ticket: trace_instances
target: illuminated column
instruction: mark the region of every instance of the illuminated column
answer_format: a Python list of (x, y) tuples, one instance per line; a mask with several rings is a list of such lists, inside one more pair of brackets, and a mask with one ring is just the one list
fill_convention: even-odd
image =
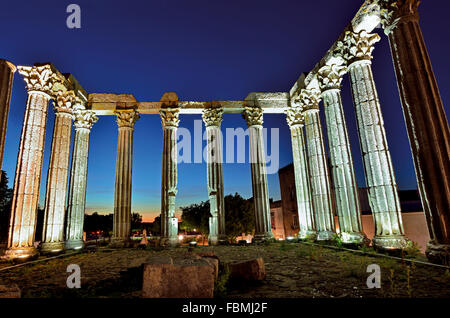
[(253, 197), (255, 212), (255, 230), (254, 241), (261, 241), (273, 238), (271, 227), (270, 206), (268, 190), (265, 155), (263, 133), (263, 110), (258, 107), (250, 107), (246, 106), (243, 113), (243, 116), (247, 123), (249, 128), (250, 152)]
[(0, 59), (0, 181), (2, 176), (2, 164), (6, 134), (10, 103), (14, 74), (16, 71), (16, 67), (11, 63), (5, 60)]
[(140, 118), (136, 111), (132, 110), (130, 111), (116, 111), (118, 128), (118, 141), (116, 165), (115, 190), (114, 203), (114, 214), (113, 235), (111, 247), (125, 247), (129, 241), (131, 232), (131, 207), (132, 185), (132, 163), (133, 135), (135, 122)]
[(317, 234), (317, 240), (331, 240), (335, 233), (334, 210), (332, 202), (330, 182), (322, 130), (319, 113), (319, 107), (320, 93), (313, 90), (303, 89), (300, 94), (300, 102), (303, 108), (303, 112), (305, 119), (306, 138), (307, 142), (313, 204), (316, 222)]
[(287, 109), (286, 117), (291, 133), (292, 150), (293, 158), (295, 182), (299, 222), (300, 229), (299, 234), (299, 239), (315, 239), (317, 235), (315, 218), (314, 213), (311, 194), (311, 189), (309, 171), (303, 130), (304, 124), (304, 118), (301, 107), (294, 106)]
[(338, 43), (344, 58), (347, 62), (350, 76), (353, 99), (357, 117), (358, 129), (365, 171), (367, 185), (369, 189), (369, 201), (375, 222), (375, 235), (372, 241), (376, 248), (385, 249), (400, 249), (405, 246), (406, 240), (403, 229), (401, 212), (397, 186), (390, 154), (388, 147), (380, 105), (371, 67), (371, 62), (373, 46), (381, 38), (376, 34), (369, 34), (363, 30), (358, 33), (347, 31), (343, 42)]
[(172, 108), (169, 107), (161, 109), (160, 113), (163, 130), (163, 145), (162, 168), (161, 204), (161, 236), (163, 245), (169, 245), (173, 246), (178, 244), (178, 220), (175, 216), (175, 202), (177, 191), (177, 129), (179, 122), (179, 108)]
[(72, 158), (71, 172), (69, 188), (68, 209), (65, 249), (79, 249), (84, 247), (83, 236), (83, 228), (85, 211), (87, 175), (89, 147), (89, 138), (91, 129), (93, 125), (99, 119), (92, 111), (86, 110), (80, 105), (76, 105), (74, 111), (74, 117), (75, 137)]
[(226, 242), (225, 227), (224, 195), (222, 162), (223, 158), (222, 149), (222, 136), (220, 128), (222, 120), (223, 108), (209, 108), (203, 110), (203, 114), (202, 117), (206, 127), (207, 139), (207, 177), (208, 193), (210, 205), (209, 232), (209, 244), (216, 245), (220, 242)]
[(346, 67), (335, 65), (321, 67), (318, 73), (318, 78), (324, 104), (327, 132), (331, 162), (332, 174), (336, 201), (336, 209), (338, 216), (340, 233), (344, 243), (355, 244), (359, 244), (364, 243), (367, 239), (363, 232), (360, 211), (360, 206), (358, 194), (358, 189), (355, 176), (353, 162), (344, 113), (340, 92), (342, 77), (346, 72)]
[(427, 220), (431, 240), (427, 247), (426, 253), (430, 260), (437, 261), (450, 260), (450, 132), (438, 86), (420, 27), (418, 11), (419, 0), (410, 1), (382, 1), (383, 25), (388, 35), (402, 103), (403, 111), (413, 156), (418, 186)]
[(45, 211), (41, 251), (44, 253), (55, 253), (64, 250), (64, 229), (65, 207), (70, 149), (72, 121), (73, 117), (73, 106), (75, 102), (75, 97), (73, 91), (69, 91), (58, 95), (54, 106), (55, 114), (55, 119), (50, 160), (47, 178), (47, 187), (45, 205)]
[(42, 169), (42, 161), (45, 138), (45, 130), (47, 118), (48, 103), (51, 97), (49, 94), (54, 84), (57, 80), (56, 76), (52, 71), (50, 65), (27, 67), (19, 66), (18, 71), (24, 78), (27, 85), (28, 94), (27, 103), (22, 131), (15, 176), (11, 215), (9, 230), (8, 247), (5, 256), (8, 258), (22, 258), (31, 257), (37, 255), (37, 251), (33, 245), (34, 241), (41, 175)]

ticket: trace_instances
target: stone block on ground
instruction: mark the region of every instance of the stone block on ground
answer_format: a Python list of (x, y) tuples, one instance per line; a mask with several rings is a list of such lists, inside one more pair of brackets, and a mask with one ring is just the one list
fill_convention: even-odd
[(263, 258), (257, 258), (255, 259), (233, 263), (228, 263), (228, 267), (230, 271), (230, 279), (253, 281), (261, 281), (265, 279), (266, 275), (265, 267)]
[(213, 266), (206, 260), (197, 258), (186, 258), (174, 259), (168, 257), (164, 258), (152, 258), (144, 265), (143, 276), (142, 298), (212, 298), (214, 294), (215, 271)]
[(0, 298), (21, 298), (21, 292), (20, 288), (16, 285), (15, 284), (13, 285), (0, 285)]

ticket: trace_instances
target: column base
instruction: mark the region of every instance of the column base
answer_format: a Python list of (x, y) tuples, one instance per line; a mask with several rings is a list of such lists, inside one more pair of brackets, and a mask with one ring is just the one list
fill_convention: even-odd
[(266, 241), (271, 240), (274, 238), (272, 232), (268, 232), (264, 233), (258, 233), (254, 235), (253, 240), (254, 243), (261, 243)]
[(298, 238), (301, 240), (311, 240), (315, 241), (317, 238), (317, 233), (318, 232), (309, 230), (310, 231), (300, 231), (298, 234)]
[(213, 246), (215, 245), (219, 245), (219, 240), (218, 236), (209, 236), (208, 239), (208, 244)]
[(54, 254), (59, 254), (63, 252), (64, 252), (64, 242), (47, 242), (42, 243), (40, 248), (40, 252), (45, 255)]
[(223, 234), (219, 234), (218, 239), (218, 244), (221, 245), (228, 245), (229, 243), (228, 238), (227, 236)]
[(316, 240), (319, 241), (329, 241), (333, 240), (336, 234), (335, 232), (329, 231), (318, 231)]
[(84, 248), (84, 244), (85, 245), (83, 240), (70, 240), (65, 242), (65, 247), (63, 247), (67, 250), (80, 250)]
[(366, 236), (364, 233), (350, 232), (342, 232), (341, 235), (342, 243), (348, 245), (367, 245), (370, 241)]
[(433, 263), (444, 265), (450, 265), (450, 245), (442, 244), (438, 244), (432, 241), (431, 241), (427, 244), (427, 248), (425, 253), (429, 261)]
[(128, 238), (112, 238), (109, 244), (108, 245), (109, 248), (125, 248), (129, 247), (130, 243), (130, 239)]
[(33, 247), (29, 247), (27, 248), (11, 248), (5, 251), (5, 253), (1, 258), (4, 260), (16, 260), (26, 261), (37, 258), (39, 255), (39, 253), (37, 249)]
[(404, 235), (389, 235), (384, 236), (374, 236), (372, 240), (373, 247), (377, 250), (389, 252), (392, 251), (399, 251), (405, 248), (406, 248), (408, 240)]

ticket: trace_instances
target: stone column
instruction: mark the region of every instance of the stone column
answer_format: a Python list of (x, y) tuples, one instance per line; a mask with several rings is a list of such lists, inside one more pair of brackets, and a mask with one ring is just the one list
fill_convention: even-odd
[(161, 243), (164, 245), (169, 245), (174, 246), (178, 244), (178, 220), (175, 216), (175, 202), (177, 191), (177, 129), (179, 122), (179, 108), (173, 107), (169, 107), (161, 109), (160, 113), (163, 130), (163, 145), (162, 168), (161, 204)]
[(301, 107), (294, 106), (287, 109), (286, 117), (291, 133), (292, 150), (293, 158), (296, 193), (298, 210), (299, 224), (300, 229), (299, 234), (299, 239), (311, 239), (315, 240), (317, 236), (316, 224), (311, 194), (311, 188), (309, 170), (303, 129), (304, 125), (304, 118)]
[(202, 117), (206, 127), (207, 139), (207, 179), (208, 193), (210, 205), (209, 232), (209, 245), (217, 245), (219, 242), (224, 244), (227, 240), (225, 233), (225, 212), (222, 163), (223, 159), (222, 148), (222, 136), (220, 128), (222, 120), (223, 108), (208, 108), (203, 110), (203, 114)]
[(73, 108), (75, 101), (75, 96), (73, 91), (70, 91), (58, 94), (54, 107), (55, 115), (55, 119), (50, 160), (47, 178), (47, 187), (45, 205), (45, 211), (41, 251), (43, 253), (54, 253), (61, 252), (64, 248), (64, 229), (65, 209), (70, 149), (72, 121), (73, 117)]
[(302, 106), (305, 119), (306, 138), (307, 142), (313, 204), (316, 221), (317, 233), (317, 240), (332, 240), (335, 233), (334, 208), (332, 203), (331, 190), (326, 153), (320, 119), (319, 108), (320, 93), (318, 91), (303, 89), (300, 94), (300, 102)]
[(0, 59), (0, 181), (2, 177), (2, 164), (7, 127), (9, 111), (10, 103), (14, 74), (16, 72), (16, 68), (13, 64), (6, 60)]
[(250, 107), (246, 106), (243, 113), (243, 116), (247, 123), (249, 128), (250, 152), (250, 157), (252, 180), (253, 197), (255, 212), (255, 231), (254, 240), (255, 242), (262, 241), (273, 238), (271, 227), (270, 204), (269, 199), (267, 179), (263, 132), (263, 110), (258, 107)]
[(365, 243), (367, 239), (363, 232), (360, 211), (360, 206), (358, 194), (358, 188), (354, 171), (353, 160), (348, 135), (342, 102), (340, 93), (342, 77), (346, 72), (346, 67), (335, 65), (325, 66), (320, 69), (318, 73), (318, 78), (324, 104), (327, 132), (331, 162), (332, 175), (336, 200), (336, 210), (338, 215), (339, 225), (342, 241), (348, 244), (360, 244)]
[(427, 220), (431, 240), (427, 247), (426, 253), (430, 260), (441, 262), (445, 260), (450, 261), (450, 131), (439, 90), (421, 30), (419, 23), (418, 8), (420, 0), (404, 1), (395, 1), (382, 1), (382, 7), (383, 25), (388, 35), (401, 98), (403, 111), (413, 156), (418, 186), (422, 203)]
[(45, 132), (47, 117), (48, 103), (51, 97), (49, 94), (54, 84), (57, 80), (56, 74), (52, 72), (50, 65), (29, 67), (23, 66), (18, 67), (19, 73), (24, 76), (25, 81), (27, 85), (28, 95), (27, 102), (18, 155), (14, 185), (8, 243), (8, 249), (4, 255), (8, 258), (25, 258), (37, 255), (37, 251), (34, 246), (34, 240), (39, 194), (42, 166), (42, 161), (45, 138)]
[(132, 109), (125, 111), (116, 111), (118, 128), (118, 141), (116, 165), (115, 190), (114, 203), (114, 214), (113, 235), (111, 247), (126, 247), (130, 239), (131, 229), (131, 207), (132, 185), (132, 163), (133, 135), (135, 122), (139, 119), (138, 113)]
[(342, 57), (347, 61), (350, 76), (353, 99), (357, 117), (358, 130), (364, 165), (367, 185), (369, 189), (369, 201), (375, 222), (375, 235), (372, 241), (376, 248), (389, 250), (403, 248), (406, 243), (403, 226), (398, 191), (384, 126), (380, 105), (371, 67), (371, 62), (373, 46), (381, 38), (376, 34), (368, 34), (364, 29), (358, 33), (347, 31), (344, 40), (338, 44), (341, 50)]
[(69, 188), (68, 208), (65, 249), (80, 249), (84, 247), (83, 234), (84, 217), (85, 213), (87, 176), (89, 145), (89, 137), (91, 129), (94, 123), (99, 119), (92, 111), (86, 110), (80, 105), (76, 105), (74, 111), (74, 117), (75, 137), (72, 158), (71, 172)]

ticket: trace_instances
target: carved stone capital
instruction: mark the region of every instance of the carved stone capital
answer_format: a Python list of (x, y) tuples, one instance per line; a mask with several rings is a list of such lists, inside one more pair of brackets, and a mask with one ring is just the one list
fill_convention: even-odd
[(320, 91), (313, 89), (302, 89), (300, 93), (298, 102), (299, 102), (304, 113), (305, 112), (309, 110), (319, 110), (319, 103), (321, 98), (320, 93)]
[(286, 119), (288, 124), (291, 128), (294, 126), (299, 125), (303, 126), (304, 124), (304, 118), (303, 109), (297, 106), (293, 106), (286, 109)]
[(374, 48), (374, 44), (380, 41), (380, 36), (375, 33), (368, 33), (364, 30), (362, 30), (358, 33), (350, 31), (346, 31), (343, 41), (339, 41), (337, 44), (337, 50), (334, 55), (340, 55), (343, 59), (347, 61), (347, 65), (349, 65), (356, 61), (363, 60), (372, 60), (372, 53)]
[(245, 106), (242, 115), (249, 127), (251, 126), (258, 125), (262, 125), (263, 123), (263, 112), (262, 108), (259, 107)]
[(322, 92), (327, 90), (334, 89), (341, 89), (342, 76), (347, 72), (347, 67), (334, 64), (330, 65), (327, 65), (319, 69), (317, 76), (320, 88)]
[(386, 34), (389, 34), (397, 25), (401, 20), (407, 20), (411, 19), (418, 20), (418, 7), (420, 4), (421, 0), (376, 0), (380, 8), (381, 23), (384, 29)]
[(117, 123), (119, 128), (124, 128), (124, 127), (133, 129), (135, 123), (140, 117), (137, 111), (133, 110), (131, 111), (116, 111), (115, 113), (117, 116)]
[(19, 73), (23, 76), (26, 83), (26, 87), (28, 91), (40, 91), (49, 94), (56, 83), (61, 81), (57, 74), (53, 72), (50, 65), (44, 65), (42, 66), (18, 66), (17, 68)]
[(76, 97), (74, 91), (58, 91), (55, 95), (55, 100), (53, 103), (55, 113), (58, 114), (64, 113), (69, 114), (73, 114), (74, 106), (77, 104), (81, 103), (80, 98)]
[(98, 118), (93, 111), (87, 110), (86, 110), (80, 105), (76, 105), (74, 108), (74, 126), (76, 130), (81, 129), (86, 129), (90, 130), (92, 128), (93, 124), (97, 122)]
[(221, 108), (207, 108), (203, 109), (202, 118), (206, 126), (220, 126), (221, 122), (222, 122), (223, 108), (219, 107)]
[(180, 109), (178, 108), (174, 108), (169, 107), (165, 108), (162, 108), (160, 111), (161, 120), (163, 128), (168, 127), (178, 127), (179, 123), (179, 113)]

